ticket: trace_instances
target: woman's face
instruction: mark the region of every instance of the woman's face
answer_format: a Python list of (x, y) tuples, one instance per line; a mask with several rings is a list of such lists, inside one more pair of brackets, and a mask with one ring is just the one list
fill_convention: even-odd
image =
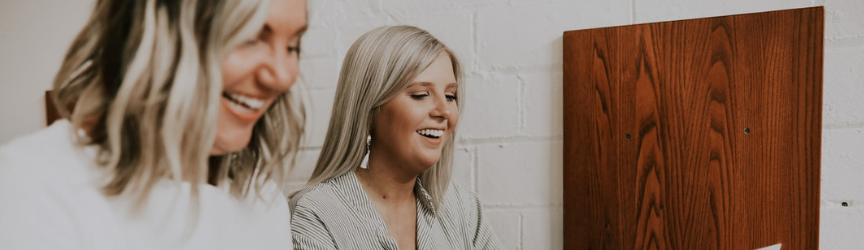
[(419, 74), (413, 81), (406, 90), (399, 94), (392, 100), (382, 106), (375, 120), (373, 129), (372, 150), (377, 157), (387, 157), (389, 162), (398, 166), (411, 168), (410, 171), (421, 173), (439, 161), (443, 147), (457, 125), (459, 114), (456, 100), (458, 87), (450, 58), (446, 52), (441, 52), (431, 65)]
[(210, 155), (220, 155), (241, 150), (247, 146), (251, 138), (253, 127), (273, 103), (276, 98), (290, 89), (294, 84), (298, 74), (298, 67), (300, 40), (307, 26), (306, 0), (272, 0), (266, 21), (257, 37), (251, 39), (227, 54), (221, 65), (223, 85), (223, 89), (217, 121), (215, 142)]

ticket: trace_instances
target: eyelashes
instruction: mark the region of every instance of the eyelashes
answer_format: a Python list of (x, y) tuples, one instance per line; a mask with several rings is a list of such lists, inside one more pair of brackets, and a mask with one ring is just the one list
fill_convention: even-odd
[(429, 94), (428, 93), (425, 93), (421, 94), (412, 94), (410, 95), (412, 99), (418, 100), (422, 100), (424, 98), (429, 96)]
[[(421, 100), (429, 96), (429, 94), (424, 92), (424, 93), (411, 94), (410, 97), (413, 99), (417, 100)], [(458, 98), (456, 95), (452, 94), (445, 95), (447, 101), (452, 102), (453, 102), (459, 99)]]
[[(264, 44), (266, 42), (261, 38), (253, 38), (255, 39), (250, 39), (243, 42), (242, 42), (240, 46), (245, 47), (252, 47), (260, 44)], [(298, 54), (302, 51), (299, 45), (297, 46), (289, 46), (286, 48), (286, 52), (290, 54)]]

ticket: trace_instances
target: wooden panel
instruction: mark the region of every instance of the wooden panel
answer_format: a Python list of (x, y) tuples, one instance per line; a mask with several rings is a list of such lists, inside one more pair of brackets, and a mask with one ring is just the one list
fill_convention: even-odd
[(755, 249), (783, 242), (783, 250), (818, 249), (823, 31), (823, 8), (802, 9), (564, 32), (564, 247), (568, 249)]

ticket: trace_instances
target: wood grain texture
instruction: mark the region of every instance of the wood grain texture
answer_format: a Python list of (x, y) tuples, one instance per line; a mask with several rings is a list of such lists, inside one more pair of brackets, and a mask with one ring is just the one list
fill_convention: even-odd
[(823, 8), (812, 8), (564, 32), (564, 249), (754, 249), (782, 242), (784, 250), (818, 249), (822, 86)]

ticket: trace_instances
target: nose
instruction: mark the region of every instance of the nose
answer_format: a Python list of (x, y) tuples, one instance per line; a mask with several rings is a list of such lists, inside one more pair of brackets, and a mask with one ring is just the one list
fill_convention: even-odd
[(298, 60), (297, 55), (274, 52), (264, 60), (263, 66), (258, 71), (258, 78), (260, 83), (272, 91), (281, 92), (286, 92), (292, 87), (296, 80), (298, 73)]
[(437, 95), (441, 97), (437, 98), (434, 98), (434, 106), (430, 114), (433, 117), (439, 117), (445, 119), (443, 120), (448, 120), (452, 114), (447, 104), (446, 96), (442, 95)]

